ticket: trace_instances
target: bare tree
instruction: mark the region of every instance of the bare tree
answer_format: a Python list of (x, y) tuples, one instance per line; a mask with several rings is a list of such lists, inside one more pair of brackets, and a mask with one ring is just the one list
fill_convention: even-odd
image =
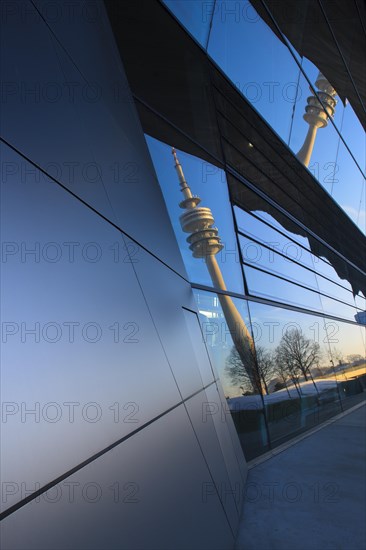
[[(249, 375), (249, 370), (245, 365), (243, 360), (239, 354), (235, 346), (232, 346), (230, 353), (226, 360), (225, 368), (225, 372), (230, 380), (232, 386), (240, 387), (242, 389), (242, 393), (245, 394), (245, 392), (252, 393), (253, 391), (253, 384), (250, 376)], [(252, 362), (252, 358), (248, 348), (246, 363)], [(254, 392), (258, 391), (255, 387)]]
[(270, 381), (274, 375), (274, 357), (273, 352), (261, 346), (256, 345), (256, 359), (258, 372), (264, 386), (267, 395), (269, 394), (268, 385)]
[(347, 355), (347, 359), (350, 364), (361, 362), (365, 360), (365, 359), (362, 355), (358, 354), (349, 354), (351, 355)]
[(287, 382), (289, 377), (289, 373), (287, 368), (285, 364), (280, 360), (279, 361), (276, 352), (274, 355), (274, 372), (280, 380), (281, 384), (285, 387), (288, 395), (291, 399), (291, 395), (288, 388)]
[(298, 378), (301, 373), (307, 382), (309, 377), (313, 380), (310, 370), (312, 366), (316, 365), (321, 360), (321, 353), (319, 344), (307, 338), (304, 334), (301, 329), (291, 329), (283, 335), (279, 344), (276, 349), (276, 363), (281, 363), (285, 365), (291, 378), (298, 381)]
[(345, 363), (345, 361), (343, 353), (340, 349), (334, 346), (333, 346), (328, 353), (329, 359), (332, 360), (338, 364), (336, 365), (341, 365)]
[[(274, 366), (273, 357), (270, 351), (260, 346), (256, 346), (255, 357), (248, 349), (248, 354), (247, 361), (250, 361), (253, 369), (256, 369), (260, 381), (258, 385), (254, 390), (262, 394), (264, 389), (267, 394), (269, 393), (268, 388), (269, 381), (274, 371)], [(229, 355), (226, 361), (225, 371), (230, 380), (232, 385), (242, 387), (244, 394), (244, 390), (250, 391), (253, 390), (253, 383), (249, 376), (247, 367), (246, 369), (243, 362), (235, 346), (233, 346)]]
[(298, 367), (295, 362), (292, 355), (282, 341), (282, 338), (280, 342), (275, 351), (275, 357), (276, 371), (281, 374), (283, 380), (290, 378), (294, 386), (300, 398), (301, 396), (301, 389), (299, 385), (299, 371)]

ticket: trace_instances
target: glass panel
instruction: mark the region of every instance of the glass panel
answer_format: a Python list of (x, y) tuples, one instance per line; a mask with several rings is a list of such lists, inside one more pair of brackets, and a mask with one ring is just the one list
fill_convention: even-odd
[(359, 311), (355, 316), (355, 318), (356, 322), (360, 325), (365, 325), (366, 327), (366, 311)]
[[(259, 148), (251, 148), (239, 134), (237, 138), (242, 140), (241, 145), (239, 141), (240, 150), (230, 142), (230, 135), (228, 142), (224, 136), (222, 140), (224, 153), (227, 163), (235, 168), (247, 181), (254, 182), (256, 186), (268, 196), (272, 197), (279, 204), (286, 205), (285, 207), (300, 222), (305, 223), (305, 216), (310, 217), (303, 210), (304, 197), (295, 184), (289, 184), (287, 178), (262, 154)], [(310, 207), (313, 212), (314, 209), (314, 203), (311, 203)], [(249, 154), (244, 152), (244, 148), (251, 151)], [(248, 159), (249, 155), (252, 158)]]
[[(310, 61), (307, 57), (303, 57), (302, 64), (302, 70), (305, 74), (310, 82), (310, 85), (306, 79), (302, 91), (302, 96), (304, 101), (304, 105), (306, 104), (306, 100), (309, 95), (314, 95), (313, 89), (316, 91), (320, 98), (323, 102), (325, 104), (321, 95), (321, 89), (316, 84), (319, 74), (319, 70), (315, 64)], [(337, 94), (335, 94), (336, 104), (334, 108), (334, 112), (333, 119), (334, 125), (328, 120), (328, 127), (332, 127), (336, 126), (337, 129), (340, 130), (342, 123), (343, 114), (344, 110), (344, 106), (341, 100)], [(305, 110), (301, 111), (304, 115)]]
[[(321, 291), (331, 295), (348, 303), (353, 306), (353, 290), (351, 285), (346, 278), (341, 279), (328, 260), (310, 252), (310, 244), (308, 239), (287, 230), (271, 216), (265, 212), (259, 211), (255, 211), (255, 217), (238, 207), (234, 207), (234, 212), (238, 229), (244, 233), (265, 244), (271, 249), (266, 255), (272, 255), (272, 251), (282, 253), (288, 260), (292, 259), (317, 272), (317, 283)], [(334, 259), (337, 264), (343, 271), (345, 276), (349, 276), (350, 267), (340, 258), (328, 250), (327, 254)], [(321, 247), (313, 238), (312, 243), (313, 249), (319, 248), (323, 252), (325, 247)], [(261, 218), (268, 223), (262, 223), (257, 217)], [(335, 284), (327, 280), (331, 279)]]
[[(317, 256), (313, 255), (314, 267), (315, 269), (320, 275), (330, 279), (348, 291), (353, 295), (360, 287), (364, 288), (364, 278), (361, 272), (353, 267), (339, 256), (314, 240), (311, 240), (313, 251), (319, 255)], [(328, 258), (325, 258), (325, 253)]]
[(343, 142), (341, 140), (339, 144), (337, 160), (337, 172), (331, 190), (331, 194), (334, 199), (347, 214), (363, 233), (366, 233), (366, 206), (365, 179), (353, 160), (350, 155)]
[(366, 398), (366, 359), (365, 336), (365, 328), (351, 324), (337, 322), (333, 322), (331, 328), (331, 334), (329, 334), (330, 348), (330, 353), (329, 358), (338, 377), (340, 394), (343, 408), (348, 408), (362, 401)]
[(355, 301), (356, 307), (364, 311), (365, 309), (366, 311), (366, 300), (362, 293), (361, 292), (355, 296)]
[[(276, 220), (269, 214), (260, 210), (255, 210), (255, 216), (253, 216), (244, 210), (234, 205), (234, 211), (238, 227), (238, 229), (251, 236), (265, 243), (271, 244), (275, 247), (279, 247), (279, 250), (283, 251), (283, 248), (291, 242), (286, 238), (286, 234), (290, 236), (292, 240), (307, 248), (309, 247), (308, 239), (295, 234), (288, 231)], [(263, 223), (258, 217), (263, 219), (267, 223)], [(282, 232), (276, 231), (276, 228)], [(285, 233), (284, 235), (280, 233)]]
[[(336, 93), (335, 98), (337, 101), (334, 112), (333, 121), (333, 125), (330, 120), (327, 126), (335, 126), (340, 134), (341, 134), (359, 166), (364, 170), (365, 164), (365, 134), (361, 124), (354, 112), (351, 105), (347, 102), (345, 106), (340, 98)], [(304, 75), (302, 73), (298, 94), (298, 101), (296, 105), (296, 109), (301, 109), (301, 116), (305, 113), (306, 100), (309, 95), (313, 95), (314, 93)], [(318, 68), (307, 58), (303, 56), (302, 63), (302, 69), (309, 80), (313, 88), (318, 92), (318, 88), (316, 82), (319, 72)]]
[(342, 135), (355, 158), (361, 169), (365, 169), (366, 163), (366, 139), (365, 132), (360, 122), (354, 112), (350, 103), (347, 103), (343, 111), (343, 122), (340, 127)]
[(249, 361), (242, 361), (229, 329), (219, 295), (194, 290), (198, 305), (204, 338), (221, 381), (246, 457), (250, 459), (268, 449), (270, 445), (274, 447), (333, 416), (365, 398), (366, 372), (364, 330), (353, 324), (340, 322), (314, 315), (301, 313), (283, 308), (249, 302), (249, 312), (247, 302), (236, 299), (232, 301), (255, 342), (255, 363), (260, 382), (255, 391), (248, 372)]
[[(302, 72), (298, 66), (289, 50), (266, 25), (252, 8), (248, 10), (247, 3), (237, 2), (217, 1), (208, 50), (209, 53), (243, 94), (290, 147), (296, 155), (303, 146), (310, 125), (303, 119), (308, 96), (315, 94), (308, 84), (310, 83), (318, 93), (317, 79), (319, 71), (317, 67), (306, 58), (302, 59)], [(359, 123), (353, 113), (338, 100), (334, 112), (333, 122), (329, 120), (326, 127), (318, 129), (308, 168), (321, 185), (328, 191), (362, 231), (366, 231), (366, 196), (364, 175), (362, 171), (365, 166), (365, 138)], [(359, 166), (357, 166), (346, 146), (340, 139), (338, 131), (342, 131), (345, 119), (348, 137), (352, 132), (353, 125), (359, 138), (356, 143), (354, 137), (349, 146)], [(235, 157), (235, 152), (225, 143), (226, 155), (231, 159)], [(255, 46), (256, 56), (244, 55)]]
[[(214, 365), (222, 384), (228, 407), (231, 412), (246, 458), (250, 459), (269, 449), (262, 395), (264, 386), (263, 381), (258, 382), (258, 372), (253, 361), (253, 354), (248, 347), (247, 342), (252, 339), (251, 333), (248, 341), (240, 339), (247, 327), (251, 328), (246, 301), (202, 291), (194, 290), (200, 317), (203, 335)], [(236, 328), (228, 328), (231, 326), (227, 311), (228, 307), (232, 312), (233, 307), (239, 316), (234, 324)], [(244, 327), (240, 324), (244, 322)]]
[(264, 398), (272, 447), (278, 445), (341, 411), (337, 379), (329, 360), (329, 343), (333, 341), (334, 333), (337, 325), (332, 321), (325, 323), (323, 318), (271, 306), (249, 302), (249, 307), (257, 353), (268, 358), (268, 394)]
[(346, 319), (354, 321), (358, 310), (354, 307), (343, 303), (323, 295), (316, 291), (311, 291), (308, 285), (306, 289), (288, 280), (281, 279), (276, 276), (245, 265), (244, 268), (245, 273), (250, 295), (268, 298), (291, 305), (296, 305), (304, 308), (326, 313), (329, 315), (334, 315)]
[[(365, 136), (354, 113), (349, 114), (348, 105), (344, 107), (338, 96), (333, 119), (334, 126), (330, 120), (325, 128), (319, 128), (316, 134), (315, 142), (308, 168), (319, 182), (359, 227), (365, 233), (365, 193), (364, 189), (365, 181), (363, 171), (365, 167)], [(299, 151), (303, 144), (309, 127), (303, 117), (307, 103), (307, 97), (313, 94), (303, 73), (300, 77), (298, 99), (294, 113), (294, 117), (289, 145), (295, 154)], [(319, 71), (310, 61), (304, 58), (302, 67), (316, 90), (317, 88), (315, 84)], [(355, 158), (354, 160), (336, 130), (335, 125), (340, 133), (344, 124), (346, 119), (347, 129), (347, 144)], [(352, 132), (352, 128), (358, 138), (356, 142), (354, 136), (348, 144), (348, 137)], [(359, 166), (355, 165), (357, 160)]]
[[(270, 215), (265, 212), (259, 211), (255, 211), (255, 217), (238, 207), (234, 207), (234, 211), (239, 231), (240, 230), (247, 235), (262, 242), (276, 252), (283, 254), (289, 259), (293, 259), (311, 269), (316, 270), (315, 264), (320, 262), (319, 258), (315, 256), (309, 251), (310, 245), (307, 238), (291, 232), (286, 229)], [(266, 223), (263, 223), (258, 217), (263, 219)]]
[[(245, 192), (248, 198), (247, 203), (253, 202), (252, 214), (235, 205), (234, 211), (238, 228), (250, 236), (272, 246), (277, 250), (293, 257), (310, 268), (315, 269), (314, 264), (319, 261), (319, 258), (306, 252), (311, 250), (308, 233), (290, 220), (290, 219), (260, 198), (254, 197), (254, 193), (246, 189)], [(315, 247), (316, 240), (312, 238), (312, 247)], [(298, 243), (298, 247), (293, 243)]]
[[(234, 228), (232, 212), (228, 192), (226, 179), (224, 171), (198, 158), (178, 150), (177, 157), (181, 165), (186, 180), (194, 196), (198, 196), (202, 200), (198, 207), (211, 209), (214, 220), (211, 219), (218, 232), (223, 248), (219, 250), (215, 257), (223, 276), (227, 290), (243, 293), (243, 284), (237, 240)], [(203, 257), (193, 257), (193, 253), (187, 240), (196, 227), (200, 229), (200, 225), (191, 225), (189, 233), (183, 231), (180, 219), (188, 210), (179, 206), (184, 197), (179, 182), (171, 147), (146, 135), (147, 142), (175, 233), (180, 248), (190, 281), (210, 286), (215, 286), (208, 271), (203, 251)], [(203, 247), (208, 246), (207, 241), (203, 240)]]
[(355, 316), (359, 310), (354, 307), (350, 306), (327, 297), (320, 294), (321, 301), (323, 306), (324, 313), (330, 315), (334, 315), (338, 317), (352, 321), (355, 321)]
[[(258, 15), (249, 2), (218, 0), (216, 5), (209, 42), (208, 51), (210, 55), (252, 105), (265, 119), (287, 144), (289, 137), (292, 111), (296, 100), (296, 92), (299, 69), (288, 49), (269, 28)], [(254, 47), (255, 55), (251, 54)]]
[(355, 302), (353, 294), (351, 290), (348, 290), (335, 284), (324, 278), (320, 275), (317, 276), (318, 287), (320, 292), (346, 303), (352, 307), (355, 307)]
[[(318, 128), (314, 144), (308, 169), (323, 187), (329, 192), (334, 178), (336, 156), (338, 141), (338, 135), (330, 121), (325, 128)], [(289, 145), (293, 152), (297, 154), (303, 145), (309, 128), (308, 124), (303, 118), (307, 104), (307, 98), (314, 94), (309, 88), (308, 80), (301, 73), (299, 84), (299, 90), (298, 100), (294, 114), (291, 137)], [(309, 69), (307, 60), (304, 59), (304, 67), (311, 72), (307, 75), (314, 84), (318, 74), (318, 69), (313, 65)], [(337, 103), (335, 116), (340, 115)]]
[(298, 306), (316, 311), (323, 312), (323, 309), (319, 294), (303, 288), (297, 285), (258, 270), (246, 265), (244, 269), (250, 295), (268, 298), (289, 304)]
[[(354, 320), (355, 311), (355, 304), (352, 293), (307, 269), (291, 261), (298, 258), (292, 256), (288, 253), (283, 256), (274, 252), (273, 246), (267, 248), (241, 235), (239, 239), (243, 259), (246, 265), (263, 268), (265, 271), (284, 278), (290, 282), (298, 283), (318, 293), (323, 293), (324, 296), (321, 295), (321, 302), (325, 312), (348, 319)], [(293, 254), (300, 250), (294, 243), (292, 249), (286, 248)]]
[[(271, 273), (284, 277), (290, 281), (296, 282), (318, 291), (316, 275), (312, 272), (293, 262), (289, 253), (284, 256), (276, 253), (273, 247), (267, 248), (241, 235), (239, 239), (244, 262), (255, 267), (260, 267)], [(294, 247), (296, 253), (296, 244)]]
[(206, 48), (209, 36), (209, 32), (214, 10), (214, 2), (209, 2), (206, 0), (196, 0), (192, 1), (182, 0), (163, 0), (163, 2), (202, 46)]

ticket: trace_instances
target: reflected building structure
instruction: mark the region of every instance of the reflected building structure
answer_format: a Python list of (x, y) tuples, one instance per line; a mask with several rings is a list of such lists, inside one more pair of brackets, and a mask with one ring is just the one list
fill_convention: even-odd
[(359, 312), (355, 314), (355, 319), (359, 324), (366, 325), (366, 311), (362, 312)]
[(57, 1), (57, 17), (46, 0), (19, 1), (2, 16), (1, 70), (4, 87), (1, 132), (2, 184), (2, 461), (1, 543), (4, 550), (111, 549), (233, 549), (245, 497), (248, 463), (343, 412), (361, 404), (366, 396), (365, 324), (366, 298), (365, 177), (365, 36), (362, 28), (366, 10), (359, 0), (351, 3), (308, 0), (297, 2), (192, 0), (189, 12), (186, 0), (103, 0), (94, 3)]
[(323, 128), (327, 126), (329, 117), (333, 117), (336, 103), (336, 99), (333, 97), (337, 94), (334, 89), (323, 75), (319, 73), (315, 83), (316, 87), (318, 88), (317, 95), (319, 99), (316, 96), (312, 95), (307, 98), (308, 105), (306, 106), (305, 111), (304, 120), (310, 125), (303, 145), (296, 157), (306, 166), (309, 165), (314, 144), (318, 128)]
[(216, 256), (223, 248), (217, 228), (213, 227), (214, 219), (210, 209), (206, 207), (198, 207), (201, 201), (199, 197), (193, 196), (185, 178), (182, 167), (177, 157), (176, 151), (172, 147), (172, 153), (174, 157), (175, 167), (184, 200), (179, 203), (180, 208), (186, 210), (180, 217), (181, 226), (183, 231), (190, 234), (187, 239), (194, 258), (204, 258), (211, 278), (213, 287), (224, 292), (217, 295), (235, 347), (255, 391), (262, 393), (260, 378), (255, 367), (255, 348), (253, 339), (245, 323), (233, 302), (232, 298), (224, 293), (227, 289), (219, 266), (216, 260)]

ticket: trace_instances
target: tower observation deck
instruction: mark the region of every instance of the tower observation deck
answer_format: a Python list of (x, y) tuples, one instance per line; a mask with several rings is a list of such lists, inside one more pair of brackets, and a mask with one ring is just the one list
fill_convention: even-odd
[(305, 166), (309, 165), (313, 149), (318, 128), (323, 128), (327, 126), (329, 118), (334, 116), (335, 108), (337, 101), (335, 98), (336, 92), (335, 90), (320, 71), (315, 84), (318, 89), (317, 96), (312, 95), (307, 98), (307, 105), (305, 108), (304, 120), (310, 125), (303, 145), (296, 156)]
[[(184, 210), (180, 217), (181, 226), (183, 231), (189, 234), (187, 241), (194, 257), (204, 259), (208, 269), (214, 288), (223, 291), (227, 290), (223, 276), (215, 256), (223, 249), (218, 230), (214, 225), (214, 218), (209, 207), (198, 206), (202, 199), (193, 195), (185, 179), (182, 168), (174, 148), (172, 148), (177, 175), (184, 198), (178, 205)], [(218, 298), (235, 347), (238, 353), (255, 392), (262, 393), (262, 386), (256, 365), (255, 347), (251, 334), (236, 307), (231, 297), (225, 294), (218, 293)]]

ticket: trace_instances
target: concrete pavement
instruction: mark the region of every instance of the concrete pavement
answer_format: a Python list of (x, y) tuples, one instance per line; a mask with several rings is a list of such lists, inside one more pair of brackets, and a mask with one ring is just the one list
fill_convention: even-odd
[(257, 463), (249, 470), (245, 492), (243, 513), (236, 546), (236, 550), (366, 550), (366, 403), (361, 405), (347, 412), (335, 421), (329, 423), (282, 451), (265, 461)]

